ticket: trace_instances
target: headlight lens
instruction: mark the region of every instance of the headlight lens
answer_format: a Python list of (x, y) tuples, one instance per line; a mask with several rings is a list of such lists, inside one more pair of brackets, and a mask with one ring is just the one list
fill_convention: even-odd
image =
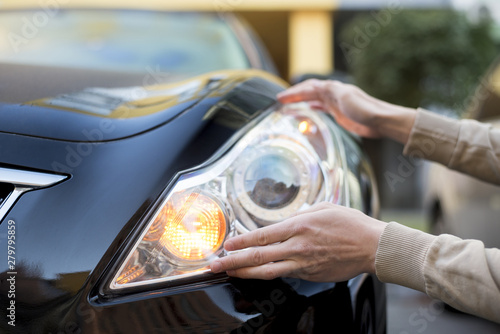
[(224, 255), (222, 244), (228, 237), (281, 221), (296, 212), (305, 209), (318, 202), (327, 201), (343, 204), (345, 196), (343, 168), (340, 155), (343, 151), (342, 143), (337, 137), (337, 127), (329, 116), (311, 110), (307, 104), (296, 104), (277, 108), (244, 135), (226, 152), (221, 152), (220, 157), (216, 162), (190, 172), (183, 173), (150, 220), (111, 281), (110, 288), (114, 290), (161, 282), (184, 281), (207, 273), (209, 262), (215, 257)]
[(285, 149), (278, 150), (271, 148), (263, 148), (257, 157), (247, 166), (243, 165), (236, 173), (235, 180), (235, 184), (236, 191), (242, 195), (248, 196), (248, 200), (261, 208), (269, 210), (278, 210), (288, 206), (297, 198), (303, 178), (309, 174), (303, 163), (298, 166), (294, 166), (292, 161), (296, 160), (299, 164), (299, 160), (293, 151)]

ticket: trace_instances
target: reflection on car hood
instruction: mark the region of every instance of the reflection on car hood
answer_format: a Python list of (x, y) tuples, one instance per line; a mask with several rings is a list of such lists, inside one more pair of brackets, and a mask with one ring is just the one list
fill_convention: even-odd
[(171, 120), (182, 112), (203, 101), (214, 104), (234, 87), (252, 77), (259, 76), (283, 85), (282, 81), (264, 72), (256, 70), (245, 70), (243, 71), (221, 71), (210, 73), (179, 82), (160, 85), (123, 87), (119, 88), (89, 87), (70, 93), (38, 99), (20, 104), (5, 103), (0, 105), (0, 132), (12, 133), (59, 140), (76, 141), (108, 141), (132, 136), (152, 129)]
[(181, 103), (195, 100), (201, 98), (210, 91), (218, 87), (229, 76), (213, 74), (208, 76), (193, 79), (183, 82), (163, 86), (156, 86), (147, 88), (143, 87), (109, 88), (94, 87), (85, 89), (71, 94), (65, 94), (50, 98), (41, 99), (31, 102), (31, 105), (54, 108), (100, 116), (118, 119), (130, 118), (142, 116), (155, 113)]

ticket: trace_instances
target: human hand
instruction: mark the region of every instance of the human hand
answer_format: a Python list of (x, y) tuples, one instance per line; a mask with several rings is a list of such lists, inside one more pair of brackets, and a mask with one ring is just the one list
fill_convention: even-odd
[(309, 102), (314, 107), (322, 109), (332, 114), (340, 125), (347, 130), (363, 137), (376, 138), (384, 136), (406, 143), (415, 119), (415, 110), (394, 105), (375, 98), (367, 94), (356, 86), (339, 82), (340, 81), (310, 79), (294, 86), (278, 94), (279, 102), (288, 103), (304, 101)]
[(214, 273), (226, 271), (228, 275), (242, 278), (273, 279), (277, 277), (294, 277), (312, 281), (344, 281), (364, 272), (375, 273), (375, 259), (379, 238), (387, 224), (365, 215), (360, 211), (324, 202), (316, 205), (280, 223), (258, 229), (242, 235), (237, 236), (226, 241), (224, 246), (227, 251), (234, 251), (252, 247), (256, 247), (213, 260), (210, 267)]

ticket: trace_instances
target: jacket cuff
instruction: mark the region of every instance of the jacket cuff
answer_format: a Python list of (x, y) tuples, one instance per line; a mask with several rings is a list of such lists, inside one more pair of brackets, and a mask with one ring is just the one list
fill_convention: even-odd
[(447, 166), (452, 158), (458, 140), (460, 129), (460, 124), (456, 120), (441, 116), (423, 109), (419, 108), (416, 117), (415, 122), (411, 131), (408, 141), (404, 147), (403, 154), (411, 158), (422, 158), (440, 163)]
[(424, 292), (426, 292), (424, 276), (424, 265), (427, 252), (431, 244), (436, 237), (421, 231), (413, 229), (391, 221), (386, 227), (379, 240), (379, 244), (376, 255), (375, 264), (376, 274), (380, 281), (388, 283), (392, 283), (404, 286)]

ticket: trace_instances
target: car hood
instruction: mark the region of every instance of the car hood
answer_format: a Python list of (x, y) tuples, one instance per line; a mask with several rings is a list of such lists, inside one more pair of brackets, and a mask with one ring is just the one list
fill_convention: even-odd
[[(273, 76), (259, 70), (221, 71), (209, 73), (189, 79), (167, 84), (148, 85), (154, 78), (143, 77), (137, 78), (131, 75), (92, 73), (82, 73), (71, 70), (62, 70), (67, 79), (51, 81), (54, 76), (46, 76), (44, 81), (39, 79), (37, 87), (32, 85), (24, 92), (19, 86), (9, 95), (11, 100), (0, 97), (0, 132), (58, 140), (82, 142), (97, 142), (121, 139), (149, 131), (170, 121), (184, 111), (199, 103), (213, 103), (235, 86), (258, 74), (282, 85), (282, 81)], [(36, 95), (48, 91), (57, 94), (40, 98)], [(33, 69), (35, 78), (41, 69)], [(13, 84), (8, 86), (11, 90), (17, 85)], [(55, 77), (61, 77), (60, 71)], [(22, 101), (25, 94), (26, 100)]]

